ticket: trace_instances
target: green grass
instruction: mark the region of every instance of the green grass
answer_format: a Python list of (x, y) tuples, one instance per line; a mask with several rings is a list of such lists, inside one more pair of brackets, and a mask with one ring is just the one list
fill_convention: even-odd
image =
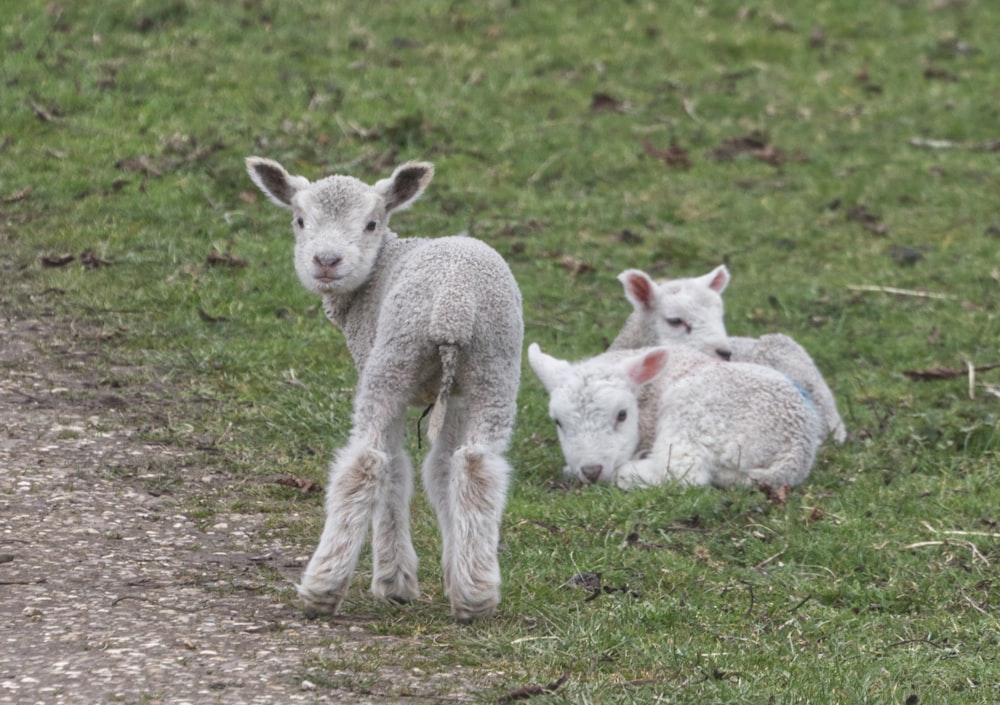
[[(403, 662), (431, 674), (459, 671), (475, 699), (489, 701), (524, 684), (568, 680), (534, 702), (991, 703), (1000, 695), (997, 618), (1000, 439), (997, 371), (983, 372), (970, 400), (965, 377), (917, 383), (902, 370), (1000, 363), (1000, 233), (998, 152), (975, 148), (1000, 138), (1000, 55), (996, 39), (1000, 8), (988, 0), (861, 2), (540, 3), (504, 2), (317, 3), (141, 1), (76, 4), (2, 0), (0, 132), (0, 301), (7, 315), (45, 314), (80, 322), (111, 360), (147, 365), (119, 383), (173, 405), (157, 439), (185, 443), (185, 425), (217, 440), (237, 491), (207, 498), (190, 511), (209, 522), (214, 502), (262, 512), (309, 552), (322, 526), (321, 500), (270, 483), (278, 473), (323, 481), (329, 455), (347, 436), (354, 374), (342, 340), (292, 274), (288, 219), (256, 193), (243, 171), (244, 155), (268, 156), (309, 177), (342, 170), (372, 181), (410, 157), (435, 161), (437, 177), (417, 207), (393, 220), (401, 236), (471, 231), (505, 254), (524, 292), (527, 339), (562, 357), (579, 358), (602, 351), (629, 311), (614, 275), (631, 266), (662, 276), (699, 274), (724, 261), (735, 276), (726, 296), (729, 329), (737, 335), (787, 331), (812, 352), (836, 393), (853, 438), (843, 448), (825, 446), (809, 481), (781, 507), (752, 492), (670, 488), (624, 493), (611, 488), (566, 489), (557, 483), (561, 460), (540, 384), (525, 370), (511, 459), (517, 470), (503, 531), (504, 600), (498, 619), (466, 628), (451, 623), (440, 585), (436, 526), (422, 497), (413, 510), (425, 599), (401, 610), (372, 603), (363, 562), (345, 611), (375, 615), (370, 628), (425, 644), (408, 654), (378, 650), (302, 665), (320, 687), (345, 681), (313, 674), (353, 668), (352, 687), (398, 695), (370, 664)], [(724, 149), (725, 142), (756, 134), (778, 151), (777, 164)], [(690, 169), (674, 167), (649, 153), (673, 142), (689, 153)], [(603, 592), (564, 586), (577, 574), (600, 572)], [(945, 295), (934, 298), (858, 290), (858, 286), (895, 287)], [(210, 266), (211, 250), (245, 259), (246, 267)], [(913, 146), (913, 137), (951, 141), (947, 150)], [(111, 264), (94, 269), (80, 265), (87, 248)], [(64, 267), (43, 267), (42, 257), (76, 256)]]

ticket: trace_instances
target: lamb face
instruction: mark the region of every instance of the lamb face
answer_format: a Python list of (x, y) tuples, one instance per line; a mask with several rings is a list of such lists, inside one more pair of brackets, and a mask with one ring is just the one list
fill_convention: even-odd
[(651, 332), (650, 341), (656, 344), (682, 343), (723, 359), (729, 359), (728, 338), (724, 323), (724, 306), (721, 294), (729, 283), (730, 277), (726, 267), (721, 265), (706, 275), (665, 281), (658, 284), (641, 270), (627, 270), (618, 276), (625, 289), (626, 296), (633, 306), (637, 315), (642, 316), (642, 324)]
[(367, 280), (373, 268), (387, 231), (387, 215), (384, 204), (375, 191), (360, 181), (348, 176), (332, 176), (321, 180), (298, 192), (292, 198), (292, 228), (295, 235), (294, 262), (297, 276), (305, 288), (318, 294), (346, 294), (358, 288)]
[(614, 482), (617, 468), (634, 456), (639, 445), (639, 392), (642, 387), (662, 372), (666, 354), (659, 351), (647, 354), (631, 355), (611, 360), (598, 358), (573, 365), (544, 354), (534, 342), (528, 349), (529, 363), (550, 394), (549, 412), (556, 425), (558, 438), (567, 464), (564, 469), (565, 476), (577, 478), (586, 483), (601, 482)]
[(433, 176), (433, 166), (427, 163), (409, 162), (398, 167), (391, 177), (370, 185), (350, 176), (336, 175), (312, 182), (300, 176), (292, 176), (279, 164), (271, 160), (252, 157), (247, 159), (247, 169), (251, 178), (272, 202), (292, 211), (292, 227), (295, 237), (294, 263), (297, 276), (305, 288), (321, 295), (346, 295), (361, 287), (372, 273), (385, 240), (392, 234), (388, 226), (390, 213), (406, 208), (419, 197)]
[(564, 469), (565, 474), (587, 483), (600, 482), (614, 482), (615, 470), (635, 454), (639, 439), (638, 421), (639, 417), (638, 400), (622, 379), (595, 378), (585, 375), (569, 381), (553, 391), (550, 397), (549, 412), (556, 425), (559, 440), (567, 465)]

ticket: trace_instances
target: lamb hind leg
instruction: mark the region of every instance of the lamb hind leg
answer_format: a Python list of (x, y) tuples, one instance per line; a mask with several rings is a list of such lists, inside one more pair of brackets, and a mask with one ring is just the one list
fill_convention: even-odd
[[(412, 466), (400, 442), (393, 449), (388, 470), (380, 481), (374, 506), (372, 538), (373, 572), (371, 591), (376, 597), (398, 603), (410, 602), (419, 596), (417, 576), (418, 559), (412, 545), (410, 533), (410, 514), (409, 509), (413, 491)], [(403, 435), (400, 428), (399, 439)]]
[(355, 438), (339, 452), (331, 465), (326, 500), (326, 519), (322, 535), (297, 587), (299, 595), (305, 604), (307, 614), (313, 615), (337, 613), (349, 587), (366, 535), (374, 504), (379, 477), (385, 474), (388, 463), (387, 455), (374, 449), (367, 439)]
[(451, 556), (444, 561), (447, 572), (446, 586), (454, 617), (461, 622), (466, 623), (491, 616), (500, 600), (500, 573), (498, 557), (499, 532), (511, 470), (506, 460), (498, 453), (484, 446), (466, 445), (456, 450), (451, 458), (451, 473), (449, 489), (449, 501), (452, 517), (452, 543)]
[(450, 473), (447, 497), (452, 520), (452, 549), (450, 558), (446, 563), (447, 575), (446, 584), (454, 618), (463, 623), (491, 616), (499, 602), (501, 580), (498, 557), (499, 531), (512, 469), (502, 454), (506, 450), (514, 419), (515, 403), (513, 398), (507, 403), (503, 400), (468, 400), (462, 442), (450, 456)]
[[(355, 402), (354, 425), (349, 443), (336, 456), (331, 466), (326, 502), (326, 521), (319, 543), (303, 574), (298, 590), (309, 614), (334, 613), (338, 611), (350, 584), (372, 518), (378, 518), (377, 530), (385, 531), (387, 526), (392, 527), (388, 541), (380, 535), (376, 543), (389, 548), (382, 554), (412, 557), (410, 565), (404, 557), (399, 567), (401, 574), (409, 571), (415, 584), (416, 559), (409, 538), (409, 526), (401, 529), (400, 518), (408, 520), (408, 505), (399, 513), (400, 500), (408, 498), (408, 488), (413, 479), (394, 479), (393, 474), (410, 470), (409, 461), (402, 463), (391, 454), (401, 452), (405, 405), (401, 399), (371, 391), (386, 388), (385, 383), (371, 384), (372, 377), (359, 381), (359, 392)], [(375, 579), (383, 584), (387, 571), (376, 565)], [(402, 549), (396, 547), (400, 541), (405, 545)], [(389, 583), (396, 583), (396, 578), (388, 578)], [(389, 587), (387, 596), (394, 591)]]
[(451, 456), (455, 452), (457, 439), (463, 434), (464, 410), (464, 400), (460, 397), (456, 396), (449, 399), (443, 422), (422, 467), (422, 477), (428, 499), (437, 516), (441, 534), (442, 552), (442, 570), (445, 594), (450, 594), (451, 563), (455, 552), (453, 532), (454, 521), (450, 503)]

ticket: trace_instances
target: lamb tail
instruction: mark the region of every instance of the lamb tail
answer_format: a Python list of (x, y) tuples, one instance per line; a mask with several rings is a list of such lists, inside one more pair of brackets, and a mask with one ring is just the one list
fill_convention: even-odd
[(441, 344), (438, 349), (442, 368), (442, 376), (437, 398), (432, 405), (426, 408), (417, 423), (417, 430), (418, 448), (422, 447), (421, 441), (420, 422), (430, 413), (427, 435), (430, 441), (434, 442), (443, 423), (447, 407), (448, 399), (452, 392), (455, 384), (459, 349), (456, 344)]
[(440, 357), (442, 369), (441, 383), (435, 405), (441, 407), (442, 413), (446, 406), (448, 397), (451, 395), (455, 384), (458, 362), (459, 349), (457, 345), (453, 344), (441, 344), (438, 349)]

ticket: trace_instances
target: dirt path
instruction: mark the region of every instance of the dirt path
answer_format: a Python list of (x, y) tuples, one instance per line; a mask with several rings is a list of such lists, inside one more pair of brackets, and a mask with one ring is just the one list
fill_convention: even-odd
[(268, 536), (262, 517), (248, 514), (214, 516), (212, 527), (201, 526), (184, 511), (194, 494), (217, 492), (233, 480), (205, 454), (141, 440), (167, 411), (154, 395), (93, 377), (92, 354), (74, 342), (74, 333), (43, 319), (1, 321), (0, 348), (0, 703), (261, 703), (417, 703), (469, 701), (458, 679), (414, 674), (384, 661), (366, 667), (363, 679), (350, 672), (358, 652), (378, 641), (381, 655), (395, 642), (414, 648), (407, 640), (371, 635), (360, 621), (307, 621), (285, 598), (307, 555)]

